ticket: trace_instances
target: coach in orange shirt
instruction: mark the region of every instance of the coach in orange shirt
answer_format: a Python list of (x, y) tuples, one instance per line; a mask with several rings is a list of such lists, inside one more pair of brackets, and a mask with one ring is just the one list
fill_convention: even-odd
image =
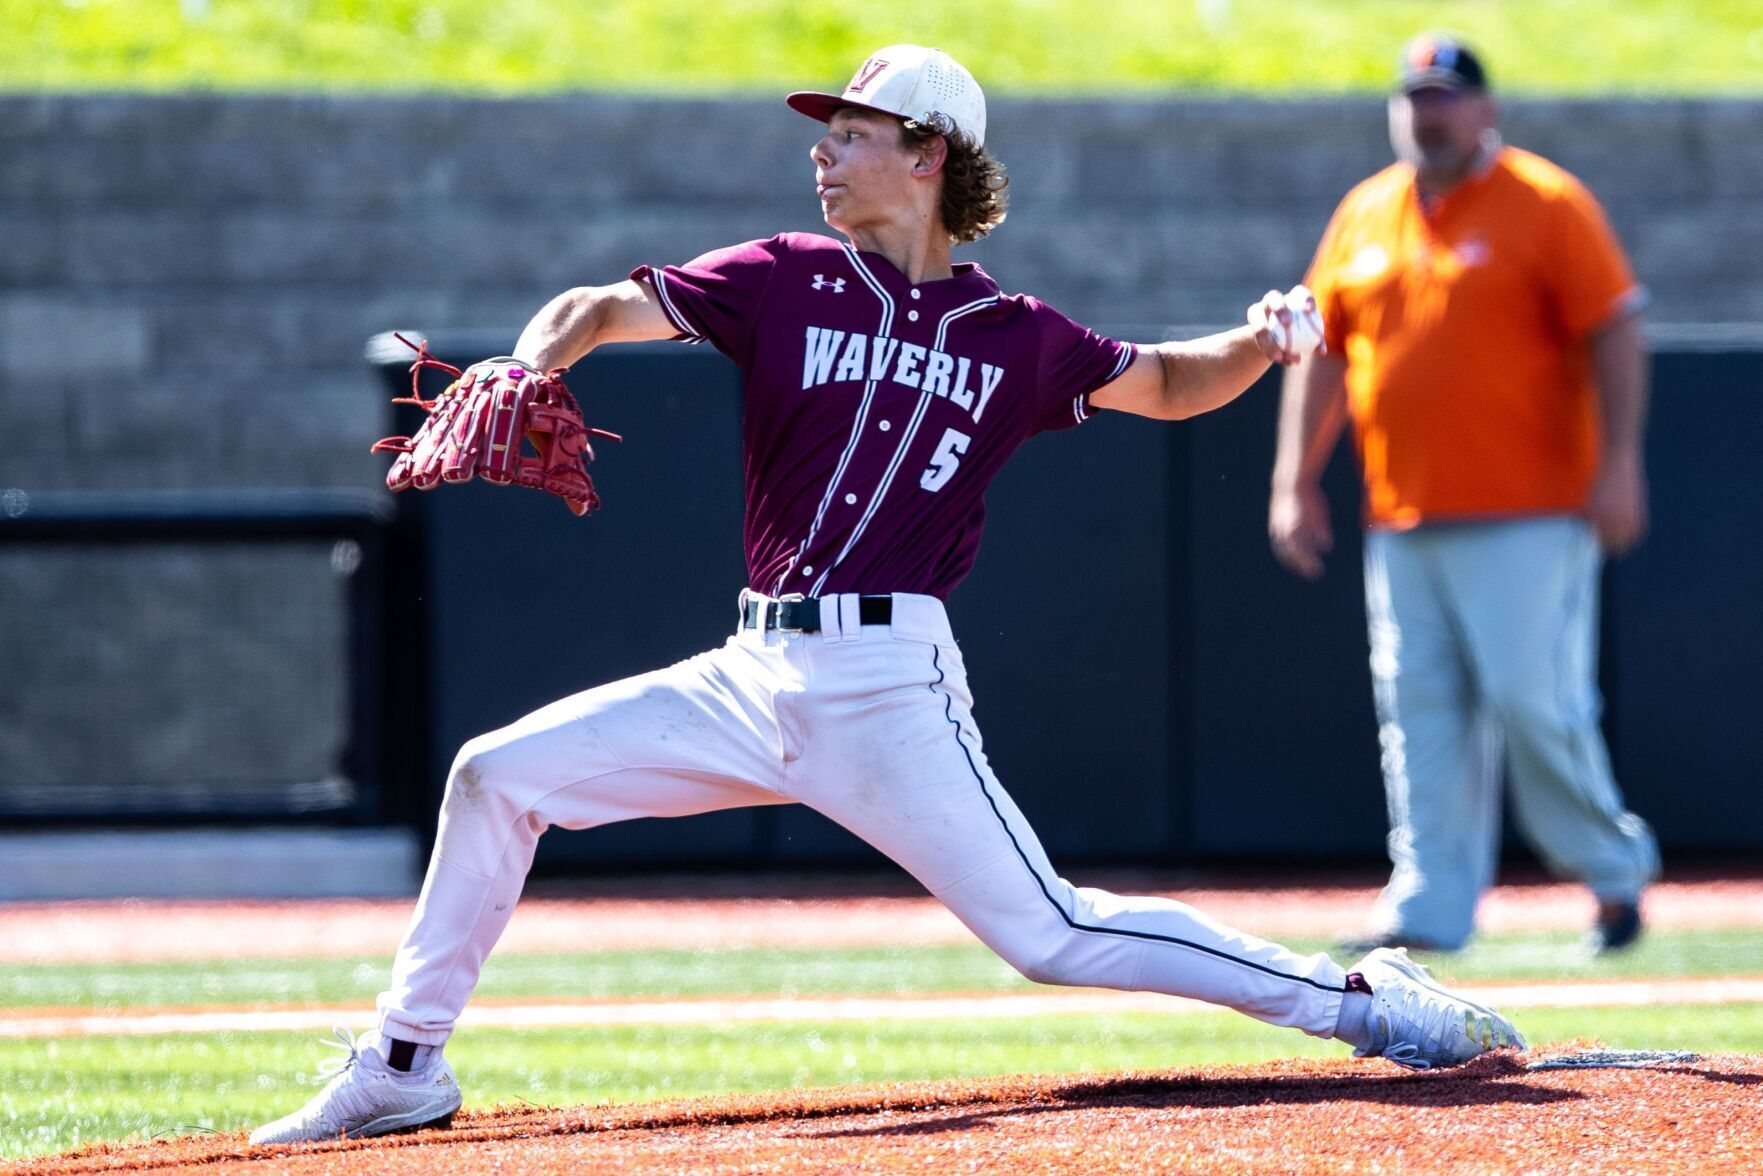
[(1327, 348), (1286, 374), (1268, 526), (1275, 555), (1299, 575), (1318, 577), (1333, 534), (1319, 480), (1346, 418), (1351, 419), (1365, 487), (1367, 608), (1394, 871), (1378, 902), (1370, 938), (1380, 944), (1454, 950), (1472, 933), (1476, 901), (1491, 880), (1497, 851), (1501, 746), (1519, 825), (1553, 871), (1586, 881), (1600, 903), (1592, 942), (1600, 951), (1624, 947), (1640, 933), (1640, 892), (1658, 870), (1657, 846), (1645, 822), (1623, 808), (1598, 723), (1602, 703), (1595, 682), (1598, 580), (1603, 552), (1620, 553), (1639, 541), (1648, 522), (1642, 441), (1648, 387), (1640, 289), (1599, 205), (1575, 178), (1541, 157), (1502, 144), (1482, 64), (1467, 46), (1430, 34), (1407, 46), (1388, 116), (1397, 162), (1349, 191), (1327, 227), (1308, 277), (1324, 319)]

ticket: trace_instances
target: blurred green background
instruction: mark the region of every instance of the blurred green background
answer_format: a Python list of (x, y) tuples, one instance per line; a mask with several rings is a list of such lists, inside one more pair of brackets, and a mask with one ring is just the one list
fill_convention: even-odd
[(591, 90), (714, 94), (841, 83), (869, 50), (898, 41), (939, 44), (1000, 93), (1251, 92), (1290, 94), (1382, 89), (1396, 49), (1410, 34), (1429, 27), (1456, 30), (1485, 51), (1496, 88), (1523, 93), (1763, 93), (1763, 3), (1758, 0), (1477, 0), (1455, 3), (1379, 0), (1279, 3), (1268, 0), (1182, 0), (1161, 4), (1106, 0), (1075, 4), (1049, 0), (903, 0), (876, 6), (771, 0), (688, 3), (681, 0), (521, 0), (511, 3), (435, 0), (9, 0), (0, 53), (0, 90), (299, 89), (519, 93)]

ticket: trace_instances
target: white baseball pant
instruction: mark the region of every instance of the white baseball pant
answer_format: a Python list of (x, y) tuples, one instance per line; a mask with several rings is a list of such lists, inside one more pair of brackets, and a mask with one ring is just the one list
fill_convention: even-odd
[(1054, 873), (1036, 837), (989, 767), (973, 717), (963, 663), (940, 600), (896, 593), (890, 625), (859, 625), (856, 595), (823, 598), (821, 633), (740, 630), (721, 647), (667, 668), (572, 695), (463, 746), (451, 770), (429, 872), (380, 1006), (382, 1030), (392, 1037), (436, 1046), (447, 1039), (520, 895), (539, 835), (551, 825), (579, 830), (633, 817), (677, 816), (757, 804), (803, 803), (828, 816), (900, 864), (1005, 960), (1029, 978), (1048, 983), (1153, 991), (1200, 999), (1320, 1037), (1334, 1036), (1346, 974), (1324, 954), (1305, 957), (1222, 925), (1183, 903), (1075, 887)]

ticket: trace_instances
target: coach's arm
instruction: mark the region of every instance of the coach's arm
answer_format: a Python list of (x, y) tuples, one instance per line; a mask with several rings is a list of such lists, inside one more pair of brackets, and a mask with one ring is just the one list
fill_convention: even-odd
[(1649, 396), (1649, 355), (1641, 319), (1637, 312), (1623, 311), (1593, 330), (1589, 342), (1601, 421), (1600, 466), (1588, 492), (1586, 514), (1607, 554), (1620, 555), (1637, 544), (1648, 529), (1648, 496), (1643, 453), (1643, 443)]
[(560, 294), (545, 305), (524, 328), (512, 354), (542, 372), (570, 366), (603, 343), (666, 340), (679, 333), (666, 316), (650, 283), (627, 280), (603, 287), (577, 287)]
[(1295, 364), (1299, 356), (1276, 345), (1268, 328), (1269, 318), (1278, 317), (1289, 339), (1292, 315), (1283, 295), (1274, 290), (1248, 309), (1246, 326), (1194, 340), (1140, 346), (1135, 362), (1120, 376), (1091, 395), (1092, 405), (1162, 420), (1181, 420), (1216, 409), (1240, 396), (1272, 363)]
[(1333, 536), (1328, 504), (1321, 487), (1322, 475), (1347, 421), (1346, 359), (1332, 354), (1317, 354), (1286, 370), (1278, 419), (1276, 448), (1269, 507), (1269, 538), (1275, 556), (1285, 567), (1310, 580), (1322, 576), (1324, 558), (1332, 548)]

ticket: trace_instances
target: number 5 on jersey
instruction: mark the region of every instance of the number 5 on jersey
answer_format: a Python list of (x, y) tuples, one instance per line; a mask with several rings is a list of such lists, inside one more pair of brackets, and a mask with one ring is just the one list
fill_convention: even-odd
[(966, 435), (950, 427), (945, 432), (932, 455), (930, 465), (921, 475), (920, 482), (921, 488), (933, 492), (940, 490), (951, 478), (959, 465), (960, 457), (968, 451), (971, 439)]

